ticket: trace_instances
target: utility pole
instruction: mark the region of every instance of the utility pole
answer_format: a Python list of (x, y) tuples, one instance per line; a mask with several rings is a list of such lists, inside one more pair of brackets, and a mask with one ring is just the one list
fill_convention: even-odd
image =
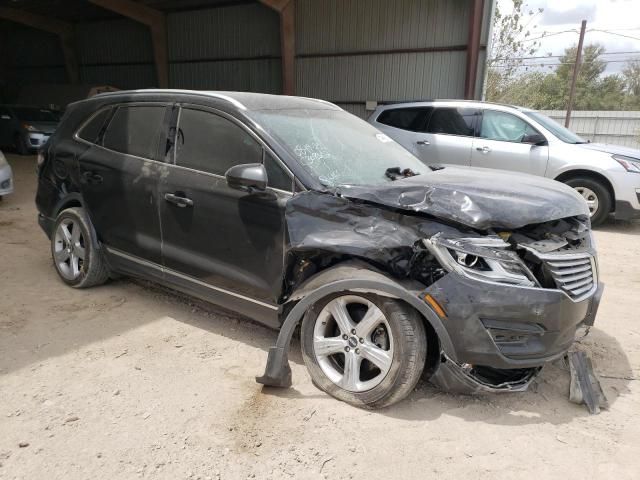
[(583, 43), (586, 30), (587, 21), (583, 20), (581, 24), (581, 28), (575, 63), (572, 77), (570, 91), (565, 120), (565, 127), (569, 127), (573, 106), (574, 102), (576, 83), (579, 72), (582, 55)]

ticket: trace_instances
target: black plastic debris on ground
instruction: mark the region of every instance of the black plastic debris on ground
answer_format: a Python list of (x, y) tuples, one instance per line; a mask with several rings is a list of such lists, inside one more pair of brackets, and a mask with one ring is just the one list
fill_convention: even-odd
[(593, 368), (592, 360), (582, 351), (573, 351), (568, 353), (570, 372), (571, 377), (569, 398), (571, 402), (578, 404), (585, 404), (591, 414), (599, 414), (601, 408), (608, 408), (608, 402)]

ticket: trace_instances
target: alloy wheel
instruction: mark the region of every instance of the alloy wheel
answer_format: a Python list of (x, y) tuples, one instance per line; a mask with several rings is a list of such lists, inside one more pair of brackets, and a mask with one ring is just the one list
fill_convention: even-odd
[(55, 233), (54, 244), (54, 260), (58, 270), (63, 277), (68, 280), (74, 280), (78, 278), (84, 269), (85, 261), (85, 240), (79, 223), (70, 218), (66, 218), (59, 223)]
[(372, 302), (365, 298), (354, 295), (346, 295), (332, 299), (322, 310), (315, 321), (313, 342), (314, 354), (323, 372), (333, 383), (350, 392), (362, 392), (372, 389), (381, 383), (392, 366), (394, 349), (391, 328), (383, 312)]
[(599, 201), (598, 197), (594, 191), (586, 187), (578, 186), (574, 188), (578, 193), (584, 197), (587, 203), (591, 217), (593, 217), (597, 211), (599, 206)]

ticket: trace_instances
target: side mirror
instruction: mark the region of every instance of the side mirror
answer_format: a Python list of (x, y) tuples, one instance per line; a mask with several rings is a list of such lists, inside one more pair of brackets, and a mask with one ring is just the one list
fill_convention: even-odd
[(539, 134), (532, 134), (530, 135), (525, 135), (522, 140), (521, 143), (525, 143), (530, 144), (536, 146), (543, 146), (547, 145), (547, 141), (545, 137), (543, 135)]
[(235, 189), (252, 191), (253, 190), (263, 191), (267, 188), (268, 179), (265, 167), (261, 164), (257, 164), (244, 164), (231, 167), (225, 174), (228, 186)]

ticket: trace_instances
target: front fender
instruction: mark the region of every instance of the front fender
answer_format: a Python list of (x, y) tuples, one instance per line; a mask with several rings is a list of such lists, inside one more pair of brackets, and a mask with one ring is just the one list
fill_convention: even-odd
[(270, 348), (264, 375), (255, 378), (257, 382), (267, 386), (286, 387), (291, 387), (291, 371), (288, 361), (288, 352), (293, 332), (309, 307), (327, 295), (339, 292), (349, 292), (372, 293), (404, 301), (420, 312), (425, 319), (433, 328), (438, 336), (441, 350), (450, 358), (455, 361), (455, 350), (448, 334), (439, 318), (431, 308), (418, 297), (418, 293), (423, 290), (423, 286), (418, 290), (413, 290), (409, 284), (405, 285), (381, 273), (371, 270), (369, 266), (351, 265), (340, 265), (324, 271), (308, 280), (291, 295), (291, 301), (298, 301), (287, 316), (283, 323), (275, 346)]

